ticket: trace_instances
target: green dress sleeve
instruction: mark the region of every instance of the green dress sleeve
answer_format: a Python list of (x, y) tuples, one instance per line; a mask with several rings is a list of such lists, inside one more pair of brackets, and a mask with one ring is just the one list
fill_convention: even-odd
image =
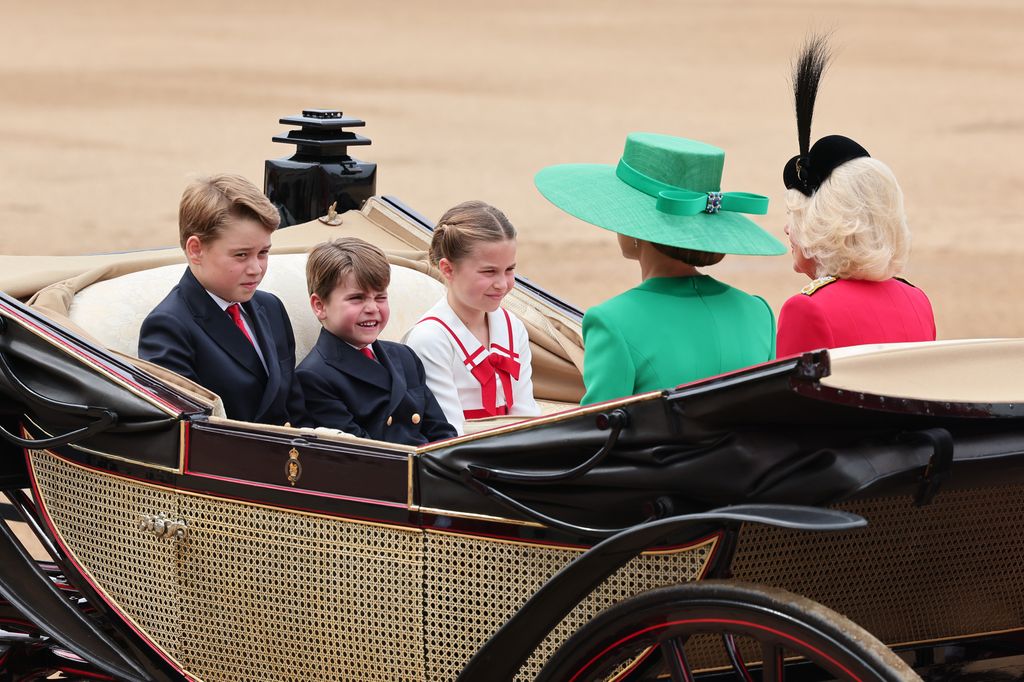
[(633, 395), (636, 376), (635, 365), (628, 345), (617, 327), (598, 306), (590, 309), (585, 315), (583, 321), (584, 359), (584, 370), (583, 375), (586, 392), (580, 403), (584, 405)]

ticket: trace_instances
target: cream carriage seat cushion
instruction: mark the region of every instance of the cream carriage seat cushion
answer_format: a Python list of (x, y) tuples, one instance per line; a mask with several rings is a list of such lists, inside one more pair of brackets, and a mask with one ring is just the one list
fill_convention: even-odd
[[(146, 316), (180, 280), (185, 266), (180, 264), (139, 271), (93, 284), (76, 293), (69, 311), (70, 319), (109, 348), (133, 356), (137, 355), (140, 327)], [(268, 271), (259, 289), (278, 295), (286, 307), (295, 336), (297, 363), (303, 359), (316, 342), (321, 326), (311, 311), (305, 278), (306, 254), (280, 254), (270, 256)], [(389, 323), (381, 335), (381, 339), (398, 341), (413, 324), (446, 293), (443, 284), (423, 273), (409, 268), (392, 265), (389, 297), (391, 314)]]

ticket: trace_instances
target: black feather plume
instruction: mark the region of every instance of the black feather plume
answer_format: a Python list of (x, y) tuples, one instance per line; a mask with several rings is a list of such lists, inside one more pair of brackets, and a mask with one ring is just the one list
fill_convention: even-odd
[(828, 35), (817, 34), (809, 36), (801, 53), (794, 64), (792, 79), (794, 93), (800, 155), (807, 156), (810, 146), (811, 126), (816, 97), (821, 77), (828, 65), (831, 55), (828, 43)]

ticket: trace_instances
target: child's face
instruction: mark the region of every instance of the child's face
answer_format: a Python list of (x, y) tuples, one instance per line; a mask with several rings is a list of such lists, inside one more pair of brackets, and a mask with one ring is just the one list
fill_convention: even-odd
[(387, 291), (379, 291), (365, 290), (357, 285), (353, 276), (349, 273), (325, 301), (316, 294), (311, 294), (311, 305), (316, 316), (327, 330), (348, 343), (360, 348), (373, 342), (385, 328), (390, 314)]
[(467, 255), (453, 264), (444, 258), (439, 265), (442, 273), (448, 281), (449, 291), (459, 305), (481, 312), (492, 312), (498, 309), (503, 298), (514, 287), (517, 248), (514, 239), (495, 242), (478, 242)]
[(266, 272), (271, 241), (271, 233), (260, 223), (252, 219), (232, 218), (225, 225), (220, 235), (203, 243), (197, 236), (189, 237), (185, 245), (185, 252), (191, 269), (196, 278), (208, 291), (230, 302), (245, 302), (251, 299)]

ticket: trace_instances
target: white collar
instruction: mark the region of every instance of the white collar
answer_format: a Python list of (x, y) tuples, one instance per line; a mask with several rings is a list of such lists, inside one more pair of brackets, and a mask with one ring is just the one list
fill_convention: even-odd
[(226, 311), (228, 307), (235, 304), (224, 299), (209, 291), (204, 289), (206, 292), (222, 310), (222, 311)]
[[(485, 314), (488, 325), (488, 331), (490, 347), (485, 347), (472, 333), (448, 303), (446, 297), (440, 300), (424, 317), (434, 316), (443, 320), (448, 326), (451, 331), (466, 349), (468, 355), (473, 358), (471, 362), (474, 366), (490, 353), (496, 350), (503, 355), (508, 355), (506, 351), (508, 346), (512, 341), (511, 320), (507, 319), (504, 310), (500, 307), (493, 312)], [(518, 355), (517, 350), (512, 351)]]

